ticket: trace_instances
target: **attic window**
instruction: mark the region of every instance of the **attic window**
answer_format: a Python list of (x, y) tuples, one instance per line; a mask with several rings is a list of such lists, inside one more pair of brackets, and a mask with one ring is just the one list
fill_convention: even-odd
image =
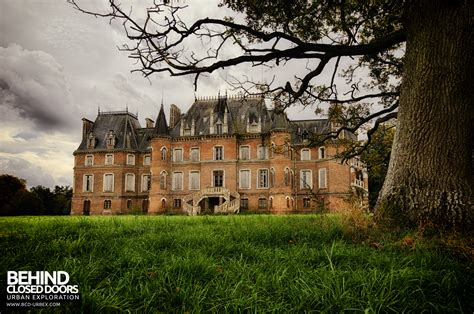
[(216, 124), (216, 134), (220, 134), (224, 133), (222, 132), (223, 128), (222, 130), (222, 125), (223, 124), (220, 123)]
[(95, 146), (95, 140), (96, 142), (94, 134), (91, 132), (88, 137), (87, 142), (87, 148), (89, 149), (93, 149)]
[(114, 148), (116, 143), (116, 139), (115, 134), (113, 130), (109, 130), (107, 134), (106, 143), (108, 149)]

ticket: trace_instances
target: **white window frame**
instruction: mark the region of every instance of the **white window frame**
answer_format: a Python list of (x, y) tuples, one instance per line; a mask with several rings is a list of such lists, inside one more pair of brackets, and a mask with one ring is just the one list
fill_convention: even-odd
[(325, 159), (327, 154), (326, 149), (323, 145), (322, 147), (319, 147), (318, 151), (318, 155), (319, 159)]
[[(87, 166), (93, 166), (94, 164), (94, 155), (88, 154), (85, 156), (84, 165)], [(90, 164), (88, 163), (89, 157), (91, 161)]]
[(274, 168), (272, 168), (274, 167), (270, 168), (269, 175), (269, 187), (272, 188), (275, 186), (276, 182), (276, 172)]
[(126, 164), (129, 165), (135, 165), (135, 154), (127, 154)]
[[(200, 171), (196, 170), (190, 170), (188, 174), (189, 184), (189, 190), (200, 190)], [(193, 173), (197, 173), (197, 187), (192, 188), (192, 179), (191, 174), (195, 174)]]
[[(301, 169), (300, 172), (300, 188), (301, 190), (306, 189), (312, 189), (313, 187), (313, 177), (312, 170), (310, 169)], [(303, 178), (303, 173), (305, 172), (309, 172), (310, 183), (304, 181)]]
[[(114, 173), (104, 173), (103, 178), (103, 192), (114, 192), (114, 184), (115, 182)], [(107, 190), (106, 185), (106, 177), (108, 176), (112, 176), (111, 190)]]
[[(184, 174), (182, 171), (176, 171), (172, 173), (172, 190), (174, 191), (178, 191), (183, 190), (183, 186)], [(179, 174), (181, 175), (181, 185), (179, 188), (175, 185), (177, 184), (175, 175), (176, 175)]]
[[(144, 166), (148, 166), (151, 165), (151, 154), (145, 154), (143, 157), (143, 164)], [(146, 161), (148, 157), (148, 162), (146, 162)]]
[[(141, 186), (141, 191), (143, 192), (147, 192), (151, 190), (151, 175), (149, 174), (144, 174), (142, 175)], [(148, 188), (147, 180), (144, 179), (147, 177), (148, 177), (150, 183)]]
[[(310, 161), (311, 159), (311, 150), (308, 148), (303, 148), (302, 150), (301, 148), (300, 155), (300, 160), (303, 161)], [(308, 158), (303, 158), (304, 156), (303, 152), (308, 152)]]
[[(104, 164), (107, 165), (113, 165), (114, 163), (114, 154), (107, 154), (105, 155)], [(108, 158), (108, 156), (111, 156), (111, 162), (109, 163), (107, 162)]]
[[(327, 187), (327, 170), (326, 168), (322, 168), (318, 170), (318, 185), (320, 189), (326, 189)], [(324, 182), (321, 181), (325, 180), (324, 181)], [(324, 178), (323, 180), (321, 179)], [(323, 183), (325, 184), (322, 184)]]
[[(135, 183), (136, 179), (135, 178), (135, 174), (131, 173), (126, 173), (125, 176), (125, 192), (135, 192)], [(128, 177), (132, 177), (133, 178), (132, 182), (132, 186), (130, 190), (128, 184)]]
[[(200, 148), (198, 147), (191, 147), (189, 151), (189, 159), (191, 162), (195, 162), (200, 161)], [(193, 150), (197, 151), (197, 159), (195, 160), (193, 160), (192, 155)]]
[[(94, 188), (94, 175), (92, 174), (84, 174), (83, 177), (83, 192), (93, 192)], [(91, 177), (90, 191), (86, 189), (87, 186), (86, 181), (86, 177)]]
[[(220, 145), (215, 145), (217, 146), (213, 146), (213, 160), (218, 161), (223, 161), (224, 159), (224, 146)], [(217, 148), (221, 148), (222, 152), (221, 157), (220, 159), (217, 159)]]
[(222, 187), (225, 187), (225, 170), (223, 169), (212, 169), (211, 172), (211, 186), (214, 187), (215, 187), (214, 182), (214, 171), (222, 171), (223, 173)]
[[(268, 189), (269, 187), (270, 173), (268, 168), (259, 168), (257, 172), (257, 189)], [(261, 171), (266, 171), (266, 186), (261, 186), (260, 183), (260, 175)]]
[[(239, 189), (251, 189), (251, 169), (242, 169), (240, 170), (239, 171)], [(243, 172), (246, 171), (248, 172), (248, 187), (243, 187), (242, 182), (242, 172)]]
[[(258, 145), (257, 148), (257, 159), (260, 160), (265, 160), (269, 159), (268, 147), (265, 145)], [(262, 148), (263, 150), (263, 157), (262, 154)]]
[[(110, 210), (112, 206), (112, 200), (110, 199), (105, 199), (103, 203), (103, 209), (106, 210)], [(108, 204), (107, 206), (105, 205)]]
[[(184, 158), (184, 153), (183, 148), (179, 147), (177, 148), (173, 148), (172, 161), (175, 162), (183, 162)], [(179, 150), (181, 153), (181, 157), (179, 161), (176, 155)]]
[[(241, 145), (239, 148), (239, 159), (242, 160), (251, 160), (251, 150), (249, 145)], [(248, 158), (246, 159), (243, 158), (243, 148), (247, 148), (248, 150)]]

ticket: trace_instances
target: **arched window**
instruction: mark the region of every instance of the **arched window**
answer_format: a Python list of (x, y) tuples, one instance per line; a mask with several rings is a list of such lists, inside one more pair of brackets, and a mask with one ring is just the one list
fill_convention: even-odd
[(270, 197), (269, 200), (269, 209), (273, 209), (273, 197)]
[(290, 184), (290, 172), (288, 168), (285, 168), (284, 171), (284, 184), (285, 186), (289, 186)]
[(167, 173), (166, 171), (162, 171), (160, 175), (160, 189), (165, 190), (167, 187), (167, 181), (166, 183), (167, 177)]
[(290, 208), (291, 204), (291, 202), (289, 197), (286, 197), (286, 207), (289, 208)]
[(163, 198), (161, 200), (161, 207), (162, 209), (166, 209), (166, 200), (167, 199)]
[(166, 147), (163, 147), (161, 150), (161, 160), (163, 160), (163, 161), (167, 160), (167, 151)]

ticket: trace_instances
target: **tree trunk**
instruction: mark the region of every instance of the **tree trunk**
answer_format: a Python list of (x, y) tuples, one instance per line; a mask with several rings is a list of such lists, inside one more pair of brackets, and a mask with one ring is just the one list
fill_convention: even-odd
[(387, 218), (394, 223), (409, 225), (432, 224), (432, 228), (472, 230), (474, 215), (474, 203), (473, 199), (474, 181), (472, 158), (474, 125), (474, 76), (474, 38), (473, 34), (474, 24), (474, 1), (421, 0), (409, 2), (405, 18), (405, 27), (407, 31), (406, 53), (404, 63), (404, 71), (398, 116), (398, 123), (388, 172), (377, 203), (378, 217)]

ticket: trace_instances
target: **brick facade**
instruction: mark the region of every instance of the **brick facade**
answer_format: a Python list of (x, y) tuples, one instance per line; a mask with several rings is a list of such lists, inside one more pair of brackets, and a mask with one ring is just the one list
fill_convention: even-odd
[[(186, 197), (204, 189), (219, 186), (236, 193), (240, 196), (240, 211), (283, 213), (310, 212), (337, 208), (352, 194), (357, 185), (367, 194), (367, 175), (363, 166), (355, 160), (348, 164), (343, 164), (333, 156), (341, 148), (337, 142), (328, 143), (323, 147), (309, 147), (301, 139), (301, 134), (314, 125), (322, 120), (288, 121), (284, 126), (275, 124), (279, 117), (260, 103), (261, 110), (253, 115), (235, 111), (238, 106), (228, 100), (219, 119), (219, 111), (208, 111), (218, 105), (196, 101), (191, 110), (172, 128), (158, 124), (166, 124), (162, 108), (154, 128), (147, 121), (147, 128), (141, 128), (133, 115), (129, 113), (102, 113), (83, 133), (83, 142), (75, 154), (73, 207), (72, 214), (115, 214), (139, 211), (151, 214), (184, 213)], [(225, 201), (223, 197), (215, 196), (200, 198), (199, 204), (202, 213), (212, 213), (214, 206), (220, 205)], [(117, 134), (117, 144), (112, 148), (101, 143), (111, 129)], [(224, 122), (224, 131), (212, 128), (212, 122)], [(97, 137), (94, 147), (87, 147), (89, 134)], [(200, 109), (208, 114), (203, 117), (190, 114)], [(150, 190), (143, 176), (150, 176)], [(206, 121), (211, 127), (200, 126), (201, 121)], [(94, 176), (92, 181), (87, 182), (87, 176)], [(237, 118), (241, 118), (240, 132)], [(104, 128), (97, 124), (109, 124)], [(134, 164), (129, 163), (133, 155)]]

